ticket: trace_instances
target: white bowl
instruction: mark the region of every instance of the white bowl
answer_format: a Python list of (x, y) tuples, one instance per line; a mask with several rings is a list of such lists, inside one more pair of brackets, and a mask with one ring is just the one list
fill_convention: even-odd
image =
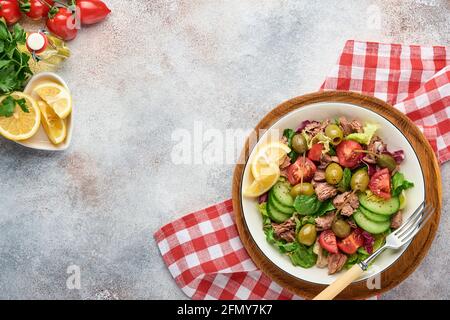
[[(407, 191), (407, 206), (403, 211), (405, 220), (424, 201), (425, 197), (424, 179), (418, 158), (413, 148), (403, 134), (389, 121), (375, 112), (356, 105), (344, 103), (335, 103), (328, 102), (313, 104), (297, 109), (287, 114), (277, 121), (260, 139), (252, 151), (244, 169), (242, 188), (246, 188), (251, 182), (250, 164), (258, 146), (265, 143), (271, 137), (280, 135), (284, 129), (289, 128), (296, 129), (303, 120), (316, 120), (333, 119), (342, 115), (350, 119), (356, 119), (364, 122), (379, 123), (380, 129), (376, 132), (387, 144), (390, 151), (401, 149), (405, 151), (405, 159), (401, 165), (400, 170), (408, 180), (414, 183), (415, 187)], [(267, 242), (262, 227), (262, 218), (257, 209), (257, 199), (241, 197), (244, 220), (254, 241), (266, 257), (282, 270), (297, 278), (314, 283), (327, 285), (334, 281), (341, 273), (333, 275), (328, 275), (327, 268), (322, 269), (315, 267), (307, 269), (293, 266), (289, 258)], [(357, 281), (363, 280), (380, 273), (394, 263), (407, 248), (409, 244), (398, 250), (387, 250), (377, 258), (370, 268)]]
[[(48, 138), (42, 126), (42, 124), (34, 136), (26, 140), (20, 141), (15, 142), (19, 144), (29, 148), (48, 151), (62, 151), (67, 149), (70, 145), (72, 138), (72, 134), (73, 128), (72, 124), (73, 120), (73, 108), (71, 114), (66, 118), (67, 134), (65, 141), (55, 146)], [(65, 88), (70, 92), (69, 88), (65, 82), (61, 77), (56, 74), (52, 72), (42, 72), (34, 75), (29, 81), (24, 91), (35, 99), (40, 100), (39, 96), (33, 92), (33, 88), (34, 88), (41, 83), (47, 81), (51, 81), (61, 85)]]

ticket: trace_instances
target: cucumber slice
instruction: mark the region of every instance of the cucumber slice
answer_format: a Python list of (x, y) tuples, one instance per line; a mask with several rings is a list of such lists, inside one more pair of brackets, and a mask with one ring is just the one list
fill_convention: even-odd
[(272, 191), (277, 201), (282, 205), (286, 207), (293, 207), (294, 200), (290, 193), (291, 188), (290, 185), (284, 182), (278, 182), (273, 186)]
[(272, 190), (269, 193), (268, 201), (271, 203), (272, 207), (281, 212), (285, 214), (292, 215), (295, 209), (292, 207), (288, 207), (283, 205), (276, 199)]
[(372, 221), (377, 222), (384, 222), (390, 220), (390, 216), (388, 215), (382, 215), (374, 213), (366, 209), (362, 206), (360, 206), (359, 209), (364, 215), (367, 218)]
[(289, 219), (291, 216), (287, 214), (285, 214), (277, 210), (272, 206), (270, 202), (268, 202), (267, 205), (267, 212), (271, 220), (277, 223), (281, 223)]
[(400, 204), (398, 197), (392, 197), (388, 200), (382, 200), (370, 198), (364, 193), (359, 194), (359, 201), (362, 206), (372, 212), (377, 214), (386, 215), (391, 215), (395, 213), (399, 210)]
[(382, 233), (386, 231), (390, 228), (390, 221), (380, 222), (370, 221), (372, 220), (367, 219), (365, 215), (358, 210), (352, 215), (357, 225), (366, 231), (373, 234), (378, 234)]

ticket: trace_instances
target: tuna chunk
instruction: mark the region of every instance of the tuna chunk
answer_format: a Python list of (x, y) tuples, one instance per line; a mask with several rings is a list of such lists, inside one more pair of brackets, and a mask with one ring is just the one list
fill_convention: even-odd
[(402, 224), (403, 220), (402, 214), (402, 211), (398, 211), (397, 213), (392, 216), (391, 221), (391, 228), (395, 229), (399, 228)]
[(333, 211), (328, 214), (327, 215), (315, 218), (316, 228), (319, 232), (320, 231), (326, 230), (331, 228), (333, 221), (336, 215), (335, 211)]
[(339, 163), (339, 160), (337, 156), (331, 156), (327, 154), (323, 154), (321, 157), (320, 162), (318, 166), (318, 169), (325, 170), (328, 165), (333, 162), (338, 163)]
[(321, 170), (317, 170), (314, 175), (313, 180), (318, 182), (323, 181), (325, 181), (326, 178), (325, 171)]
[(344, 117), (340, 117), (339, 120), (340, 126), (345, 136), (346, 135), (356, 132), (359, 133), (363, 132), (363, 128), (361, 123), (359, 121), (355, 120), (353, 120), (350, 122)]
[(313, 183), (317, 197), (319, 201), (324, 201), (335, 196), (337, 193), (337, 189), (333, 186), (329, 184), (326, 182), (315, 182), (317, 183)]
[(339, 123), (344, 135), (345, 136), (353, 132), (353, 129), (350, 122), (344, 117), (343, 116), (339, 118)]
[(362, 124), (358, 121), (356, 120), (352, 120), (352, 122), (350, 124), (351, 127), (354, 132), (361, 133), (363, 132), (363, 128)]
[(343, 267), (345, 264), (347, 260), (347, 256), (344, 254), (338, 253), (336, 254), (329, 254), (328, 257), (328, 274), (333, 274), (340, 271)]
[(294, 218), (290, 218), (290, 219), (280, 224), (272, 223), (272, 226), (274, 230), (275, 236), (276, 238), (286, 240), (284, 241), (290, 242), (294, 242), (295, 240), (295, 232), (296, 224)]
[(341, 215), (347, 216), (351, 216), (354, 212), (359, 206), (359, 201), (357, 196), (353, 193), (349, 192), (345, 192), (336, 196), (333, 200), (333, 205), (339, 210), (340, 210)]
[(313, 137), (318, 134), (318, 133), (323, 132), (330, 122), (329, 120), (322, 121), (324, 122), (313, 121), (305, 126), (304, 131), (312, 137)]

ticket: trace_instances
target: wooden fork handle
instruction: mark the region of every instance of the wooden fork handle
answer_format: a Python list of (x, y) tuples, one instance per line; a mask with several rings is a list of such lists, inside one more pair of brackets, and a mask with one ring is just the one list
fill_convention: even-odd
[(356, 264), (342, 275), (339, 277), (331, 284), (312, 300), (332, 300), (336, 296), (355, 280), (361, 276), (364, 271), (361, 268), (358, 264)]

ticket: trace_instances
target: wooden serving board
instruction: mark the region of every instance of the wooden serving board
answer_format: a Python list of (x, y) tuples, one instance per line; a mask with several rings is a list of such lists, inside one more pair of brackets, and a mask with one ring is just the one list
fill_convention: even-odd
[[(435, 236), (439, 224), (442, 198), (441, 180), (439, 166), (431, 146), (417, 127), (403, 114), (385, 102), (376, 98), (346, 91), (324, 91), (305, 95), (291, 99), (279, 105), (265, 116), (255, 127), (255, 133), (264, 132), (259, 129), (268, 129), (281, 117), (294, 110), (317, 102), (338, 102), (354, 104), (371, 110), (386, 118), (402, 131), (415, 150), (422, 168), (425, 182), (429, 182), (425, 187), (425, 194), (426, 202), (437, 210), (429, 223), (421, 230), (407, 249), (394, 264), (381, 273), (381, 289), (368, 289), (365, 281), (355, 282), (338, 295), (336, 299), (364, 299), (388, 291), (403, 281), (415, 270), (427, 253)], [(265, 256), (260, 250), (251, 236), (244, 219), (241, 202), (241, 181), (243, 177), (244, 168), (250, 154), (256, 143), (255, 139), (247, 139), (240, 158), (234, 172), (232, 191), (234, 212), (240, 237), (249, 255), (260, 270), (280, 285), (294, 293), (305, 298), (312, 298), (322, 291), (326, 286), (301, 280), (285, 272), (269, 260)]]

